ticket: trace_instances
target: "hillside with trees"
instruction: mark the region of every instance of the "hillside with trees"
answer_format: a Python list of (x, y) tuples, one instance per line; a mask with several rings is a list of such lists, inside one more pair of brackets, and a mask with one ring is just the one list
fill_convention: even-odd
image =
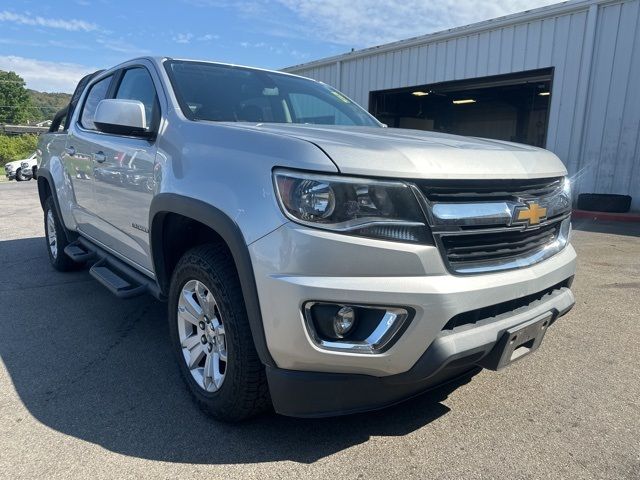
[(51, 120), (55, 114), (69, 103), (71, 95), (64, 93), (53, 93), (41, 92), (29, 89), (28, 91), (31, 101), (33, 115), (39, 115), (35, 121)]
[[(0, 71), (0, 124), (21, 124), (32, 123), (52, 119), (56, 112), (65, 106), (70, 99), (70, 95), (63, 93), (45, 93), (27, 89), (24, 80), (14, 72)], [(28, 157), (35, 150), (37, 142), (37, 135), (23, 135), (7, 136), (0, 133), (0, 167), (4, 167), (5, 162)]]
[(70, 99), (70, 95), (65, 93), (49, 93), (32, 90), (26, 88), (24, 80), (14, 72), (0, 71), (0, 124), (20, 124), (33, 123), (52, 119), (56, 112), (66, 105)]

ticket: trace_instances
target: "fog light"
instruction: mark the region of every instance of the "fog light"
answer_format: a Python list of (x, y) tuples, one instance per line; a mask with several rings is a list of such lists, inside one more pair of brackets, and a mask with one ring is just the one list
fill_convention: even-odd
[(408, 307), (361, 305), (308, 301), (303, 306), (305, 324), (312, 342), (322, 349), (363, 354), (376, 354), (381, 353), (391, 346), (411, 320), (416, 311)]
[(334, 331), (337, 338), (342, 338), (349, 333), (352, 329), (355, 323), (355, 310), (351, 307), (342, 307), (337, 313), (335, 317), (334, 316), (333, 327)]

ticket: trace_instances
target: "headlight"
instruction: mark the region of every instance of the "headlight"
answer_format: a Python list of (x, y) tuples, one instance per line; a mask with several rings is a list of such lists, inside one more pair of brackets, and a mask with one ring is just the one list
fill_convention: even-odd
[(282, 209), (286, 216), (296, 223), (342, 233), (395, 241), (425, 243), (429, 237), (423, 212), (410, 186), (402, 182), (382, 181), (327, 175), (310, 174), (283, 170), (277, 170), (273, 173), (277, 196)]
[(13, 165), (9, 164), (7, 164), (6, 163), (5, 168), (8, 171), (12, 171), (13, 169)]
[(565, 177), (563, 181), (563, 187), (562, 185), (563, 193), (567, 198), (568, 198), (571, 203), (572, 201), (572, 188), (571, 181), (569, 177)]

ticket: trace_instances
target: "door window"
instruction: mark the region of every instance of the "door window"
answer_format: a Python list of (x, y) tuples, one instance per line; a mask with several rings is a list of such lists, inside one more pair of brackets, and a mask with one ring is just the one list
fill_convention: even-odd
[(91, 86), (86, 98), (80, 118), (80, 124), (86, 129), (93, 130), (97, 130), (97, 129), (94, 123), (94, 118), (97, 107), (100, 101), (106, 98), (111, 80), (113, 76), (109, 76)]
[(116, 99), (138, 100), (145, 106), (146, 121), (148, 126), (154, 124), (158, 108), (158, 102), (155, 88), (151, 77), (147, 70), (140, 67), (136, 67), (125, 71), (116, 94)]

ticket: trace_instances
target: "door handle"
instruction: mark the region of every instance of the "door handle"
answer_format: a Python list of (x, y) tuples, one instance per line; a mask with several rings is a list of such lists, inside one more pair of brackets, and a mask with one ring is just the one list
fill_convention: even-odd
[(105, 162), (106, 158), (106, 156), (101, 150), (93, 155), (95, 161), (99, 163), (101, 163)]
[(75, 148), (72, 146), (65, 148), (65, 152), (70, 156), (74, 156), (75, 154)]

